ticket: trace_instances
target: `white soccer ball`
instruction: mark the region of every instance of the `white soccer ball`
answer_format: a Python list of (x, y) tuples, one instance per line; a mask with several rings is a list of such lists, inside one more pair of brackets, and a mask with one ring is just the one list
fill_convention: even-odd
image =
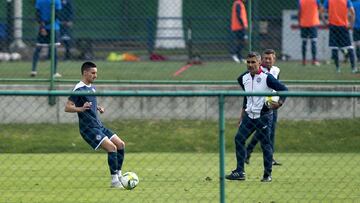
[(271, 108), (272, 105), (271, 104), (273, 103), (277, 103), (279, 100), (279, 96), (266, 96), (265, 99), (265, 105), (269, 108)]
[(139, 179), (136, 173), (132, 172), (127, 172), (123, 174), (120, 180), (121, 183), (125, 189), (130, 190), (134, 189), (138, 184), (139, 183)]
[(0, 53), (0, 61), (8, 61), (12, 58), (11, 57), (9, 53), (1, 52)]
[(20, 53), (14, 52), (10, 54), (10, 59), (13, 61), (20, 60), (22, 57)]

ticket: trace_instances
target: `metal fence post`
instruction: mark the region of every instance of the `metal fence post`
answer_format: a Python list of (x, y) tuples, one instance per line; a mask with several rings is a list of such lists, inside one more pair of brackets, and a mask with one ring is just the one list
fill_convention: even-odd
[[(51, 3), (51, 41), (50, 45), (51, 51), (51, 59), (50, 76), (50, 90), (54, 90), (54, 83), (55, 65), (55, 0), (52, 0)], [(55, 105), (56, 101), (54, 96), (49, 96), (49, 104), (51, 105)]]
[(224, 137), (225, 127), (224, 106), (224, 96), (225, 95), (221, 94), (218, 99), (219, 101), (219, 164), (220, 190), (220, 201), (221, 203), (225, 203), (225, 176), (225, 169), (224, 171), (225, 166), (225, 162), (224, 158), (225, 154), (225, 141)]

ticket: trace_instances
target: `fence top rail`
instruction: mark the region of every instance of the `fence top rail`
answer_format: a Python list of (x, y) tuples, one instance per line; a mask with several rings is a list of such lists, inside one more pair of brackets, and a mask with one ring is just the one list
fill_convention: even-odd
[[(201, 85), (238, 85), (237, 81), (233, 80), (208, 80), (210, 81), (204, 80), (97, 80), (96, 83), (99, 84), (162, 84), (185, 85), (197, 84)], [(280, 81), (286, 84), (304, 84), (311, 85), (316, 84), (339, 85), (360, 85), (360, 80), (282, 80)], [(4, 78), (0, 78), (0, 82), (50, 82), (50, 79), (20, 79)], [(58, 83), (73, 83), (78, 82), (78, 79), (55, 79), (54, 81)]]
[(277, 96), (300, 97), (360, 97), (360, 92), (352, 92), (330, 91), (294, 91), (272, 92), (248, 92), (233, 90), (228, 91), (218, 90), (184, 91), (154, 91), (150, 90), (134, 91), (99, 91), (94, 93), (92, 92), (79, 92), (56, 90), (0, 90), (0, 96), (58, 96), (83, 95), (106, 96), (123, 96), (121, 97), (130, 96), (140, 96), (155, 97), (168, 96), (174, 97), (178, 96), (187, 97), (215, 96)]

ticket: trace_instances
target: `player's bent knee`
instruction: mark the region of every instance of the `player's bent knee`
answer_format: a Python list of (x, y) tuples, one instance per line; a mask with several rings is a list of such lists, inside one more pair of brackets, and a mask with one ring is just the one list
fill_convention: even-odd
[(117, 147), (119, 149), (124, 149), (125, 147), (125, 142), (122, 140), (116, 135), (114, 135), (111, 140)]
[(113, 143), (111, 141), (107, 140), (108, 141), (104, 141), (101, 146), (102, 146), (103, 150), (104, 149), (108, 152), (116, 152), (117, 150), (117, 146)]

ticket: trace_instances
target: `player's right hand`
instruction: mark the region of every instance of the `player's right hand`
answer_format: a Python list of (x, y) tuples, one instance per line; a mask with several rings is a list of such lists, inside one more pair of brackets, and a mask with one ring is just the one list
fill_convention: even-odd
[(85, 102), (83, 106), (83, 111), (91, 109), (92, 103), (93, 102)]
[(48, 36), (46, 35), (48, 34), (45, 28), (43, 27), (41, 27), (39, 31), (40, 35), (44, 36)]

